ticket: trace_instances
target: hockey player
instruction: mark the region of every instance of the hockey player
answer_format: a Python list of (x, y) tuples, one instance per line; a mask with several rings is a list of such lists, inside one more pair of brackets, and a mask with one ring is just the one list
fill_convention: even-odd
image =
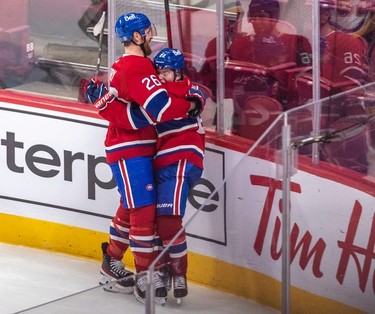
[[(186, 278), (187, 268), (187, 248), (186, 237), (182, 222), (186, 208), (188, 193), (201, 176), (203, 171), (204, 143), (204, 130), (201, 123), (201, 117), (195, 118), (188, 117), (183, 119), (177, 119), (157, 124), (156, 129), (158, 136), (157, 151), (154, 161), (154, 170), (157, 189), (156, 222), (156, 231), (165, 246), (169, 245), (169, 269), (173, 284), (174, 295), (178, 300), (188, 294)], [(178, 49), (164, 48), (154, 57), (154, 63), (159, 73), (159, 78), (170, 95), (182, 98), (193, 87), (190, 79), (183, 74), (184, 62), (183, 54)], [(169, 243), (180, 231), (181, 233), (173, 243)]]
[[(158, 78), (152, 62), (148, 57), (151, 53), (150, 43), (156, 31), (147, 16), (141, 13), (131, 12), (119, 17), (115, 27), (116, 34), (124, 45), (125, 53), (112, 66), (111, 71), (110, 90), (106, 88), (105, 84), (94, 79), (86, 86), (86, 98), (98, 108), (100, 115), (110, 122), (108, 127), (105, 143), (106, 157), (114, 176), (125, 209), (129, 210), (129, 244), (134, 257), (137, 274), (134, 291), (138, 300), (144, 303), (147, 278), (145, 272), (154, 259), (154, 233), (156, 202), (155, 186), (153, 176), (152, 162), (156, 151), (157, 136), (153, 124), (179, 117), (185, 118), (190, 110), (197, 111), (203, 105), (205, 100), (202, 93), (193, 88), (188, 91), (186, 97), (195, 100), (194, 104), (183, 98), (170, 97)], [(121, 278), (126, 273), (119, 263), (123, 253), (116, 245), (116, 227), (110, 229), (111, 239), (109, 245), (103, 244), (103, 262), (102, 267), (105, 273), (115, 280)], [(158, 272), (154, 272), (155, 298), (166, 298), (167, 292)], [(116, 224), (124, 219), (123, 210), (118, 210), (112, 223)], [(123, 285), (128, 280), (122, 280)]]

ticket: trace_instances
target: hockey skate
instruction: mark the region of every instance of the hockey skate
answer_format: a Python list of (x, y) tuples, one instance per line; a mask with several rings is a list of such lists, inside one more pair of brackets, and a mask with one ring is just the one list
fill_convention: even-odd
[[(165, 288), (161, 273), (157, 271), (155, 271), (153, 275), (153, 284), (155, 291), (155, 302), (162, 305), (165, 305), (167, 298), (167, 289)], [(140, 303), (145, 303), (146, 296), (147, 276), (146, 274), (142, 274), (140, 275), (136, 275), (136, 279), (134, 293), (138, 301), (142, 302)]]
[(129, 294), (133, 293), (135, 284), (133, 276), (133, 272), (129, 271), (125, 269), (125, 265), (119, 260), (114, 259), (106, 253), (107, 248), (109, 244), (105, 242), (106, 243), (102, 243), (103, 259), (102, 265), (100, 273), (102, 275), (99, 282), (100, 285), (104, 285), (103, 289), (106, 291), (111, 292)]
[(174, 276), (173, 279), (174, 296), (177, 300), (177, 304), (181, 304), (182, 302), (182, 298), (187, 296), (188, 292), (187, 284), (186, 275), (181, 275), (183, 276)]
[(155, 302), (162, 305), (165, 305), (167, 298), (168, 291), (165, 285), (165, 282), (164, 273), (160, 271), (155, 271), (153, 275), (153, 282), (155, 290)]
[(146, 274), (142, 274), (140, 275), (136, 275), (135, 285), (134, 292), (135, 295), (137, 300), (144, 304), (145, 302), (146, 294), (147, 276)]
[(168, 293), (171, 290), (172, 286), (172, 280), (169, 272), (169, 268), (165, 267), (164, 266), (161, 270), (160, 268), (161, 277), (163, 281), (164, 286), (166, 287)]

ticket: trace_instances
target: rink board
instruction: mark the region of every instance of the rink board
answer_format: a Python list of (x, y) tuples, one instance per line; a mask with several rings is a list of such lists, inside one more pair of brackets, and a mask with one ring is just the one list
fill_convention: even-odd
[[(54, 99), (38, 98), (25, 100), (21, 95), (4, 93), (0, 98), (0, 171), (1, 175), (0, 188), (1, 241), (37, 247), (100, 259), (100, 243), (106, 240), (110, 220), (118, 205), (119, 197), (112, 179), (109, 167), (105, 164), (103, 143), (107, 124), (90, 108), (63, 101), (57, 106)], [(209, 134), (208, 139), (203, 180), (195, 189), (195, 197), (188, 205), (186, 222), (203, 202), (207, 205), (187, 227), (189, 252), (189, 279), (243, 296), (280, 309), (281, 295), (281, 234), (280, 230), (281, 214), (279, 208), (282, 193), (276, 176), (277, 170), (274, 160), (251, 156), (242, 157), (246, 148), (228, 139), (217, 139)], [(362, 183), (344, 172), (338, 173), (300, 165), (300, 170), (292, 178), (292, 229), (296, 244), (292, 262), (292, 307), (296, 312), (317, 311), (332, 312), (374, 311), (375, 303), (373, 282), (374, 266), (372, 262), (374, 252), (375, 230), (373, 219), (375, 208), (374, 185)], [(216, 187), (218, 191), (216, 199), (204, 200)], [(126, 254), (126, 263), (132, 265), (132, 254)], [(270, 187), (276, 187), (273, 194)]]

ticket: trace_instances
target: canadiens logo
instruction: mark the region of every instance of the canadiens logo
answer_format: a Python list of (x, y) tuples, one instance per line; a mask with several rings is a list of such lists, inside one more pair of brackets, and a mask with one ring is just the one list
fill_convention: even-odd
[(148, 191), (152, 191), (153, 189), (153, 185), (152, 184), (148, 184), (146, 187), (147, 192)]

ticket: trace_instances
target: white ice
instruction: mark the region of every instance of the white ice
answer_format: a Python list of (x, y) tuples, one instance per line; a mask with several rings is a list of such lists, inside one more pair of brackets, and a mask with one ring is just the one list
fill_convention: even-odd
[[(145, 306), (137, 301), (133, 295), (104, 292), (102, 288), (98, 286), (100, 263), (96, 261), (63, 254), (25, 247), (0, 243), (0, 314), (19, 313), (35, 313), (40, 314), (44, 313), (65, 314), (85, 313), (96, 314), (106, 313), (117, 314), (128, 313), (132, 314), (145, 313)], [(239, 297), (195, 284), (189, 282), (189, 294), (183, 301), (182, 305), (177, 305), (176, 300), (170, 295), (165, 306), (155, 305), (155, 313), (213, 313), (217, 314), (224, 313), (232, 314), (241, 313), (272, 314), (280, 312)]]

